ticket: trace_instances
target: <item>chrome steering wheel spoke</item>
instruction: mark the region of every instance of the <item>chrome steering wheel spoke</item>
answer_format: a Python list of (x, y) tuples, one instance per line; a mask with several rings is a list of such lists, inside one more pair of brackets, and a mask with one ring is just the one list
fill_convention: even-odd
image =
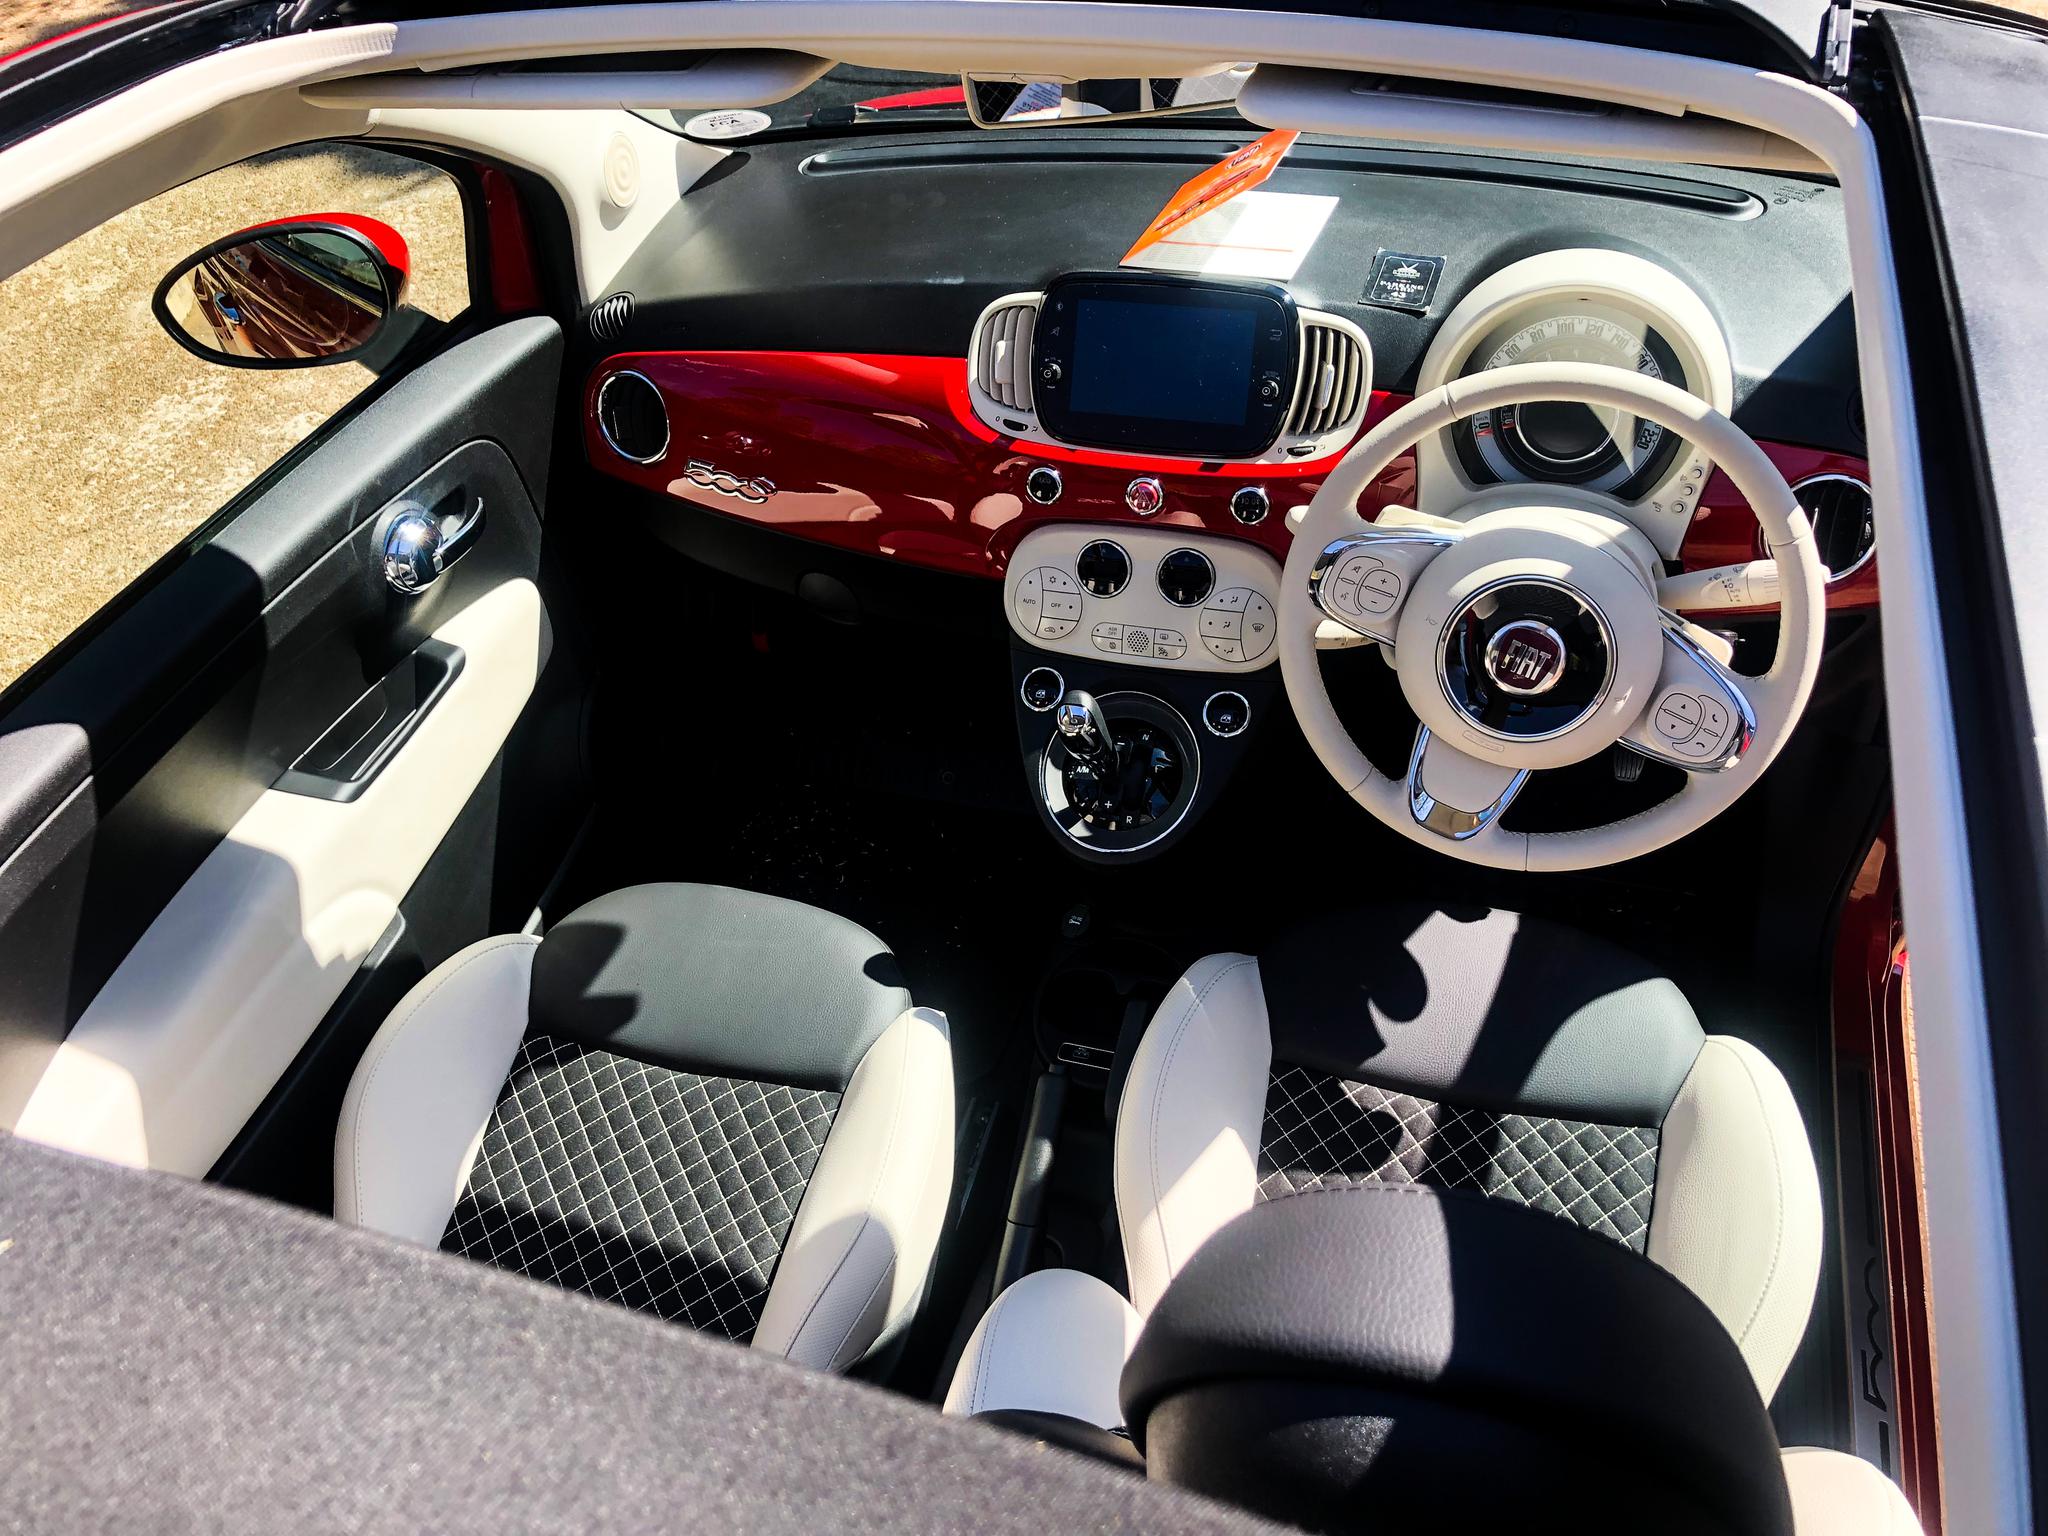
[(1489, 829), (1506, 810), (1530, 778), (1530, 771), (1479, 760), (1434, 736), (1427, 726), (1418, 726), (1406, 776), (1406, 794), (1410, 813), (1417, 824), (1450, 841), (1464, 842)]
[(1668, 611), (1659, 611), (1663, 632), (1663, 655), (1659, 678), (1648, 705), (1622, 736), (1620, 744), (1648, 758), (1694, 772), (1720, 772), (1735, 766), (1747, 751), (1757, 731), (1757, 718), (1739, 677), (1708, 652), (1694, 636), (1690, 624)]
[(1372, 640), (1392, 646), (1401, 612), (1416, 575), (1442, 552), (1459, 541), (1461, 535), (1452, 530), (1401, 526), (1383, 529), (1374, 528), (1330, 542), (1318, 556), (1309, 578), (1309, 594), (1319, 610), (1335, 622)]

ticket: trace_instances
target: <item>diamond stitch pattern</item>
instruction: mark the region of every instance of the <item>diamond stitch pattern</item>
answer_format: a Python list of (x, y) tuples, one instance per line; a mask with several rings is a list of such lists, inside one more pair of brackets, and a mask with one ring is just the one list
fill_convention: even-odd
[(1271, 1077), (1259, 1157), (1259, 1199), (1270, 1199), (1327, 1185), (1360, 1182), (1414, 1182), (1443, 1188), (1471, 1190), (1557, 1214), (1641, 1253), (1646, 1245), (1659, 1141), (1656, 1130), (1461, 1108), (1291, 1065), (1278, 1065)]
[(743, 1342), (756, 1329), (777, 1261), (840, 1101), (835, 1093), (676, 1071), (536, 1034), (523, 1043), (484, 1135), (472, 1173), (442, 1239), (441, 1248)]

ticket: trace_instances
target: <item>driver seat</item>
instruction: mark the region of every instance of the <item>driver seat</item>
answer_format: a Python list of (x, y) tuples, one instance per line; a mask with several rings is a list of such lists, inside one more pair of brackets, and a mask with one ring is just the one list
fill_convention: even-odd
[(1533, 916), (1411, 905), (1335, 915), (1291, 934), (1258, 957), (1221, 953), (1196, 962), (1166, 996), (1137, 1047), (1121, 1092), (1115, 1134), (1115, 1200), (1129, 1278), (1129, 1301), (1070, 1270), (1034, 1273), (997, 1298), (969, 1343), (948, 1399), (949, 1411), (1034, 1410), (1118, 1428), (1117, 1375), (1170, 1281), (1220, 1228), (1258, 1204), (1331, 1185), (1411, 1183), (1476, 1193), (1545, 1212), (1655, 1261), (1698, 1294), (1735, 1340), (1764, 1400), (1771, 1398), (1804, 1333), (1818, 1278), (1822, 1224), (1818, 1179), (1803, 1123), (1784, 1078), (1762, 1053), (1735, 1037), (1706, 1035), (1679, 988), (1642, 959), (1604, 941)]

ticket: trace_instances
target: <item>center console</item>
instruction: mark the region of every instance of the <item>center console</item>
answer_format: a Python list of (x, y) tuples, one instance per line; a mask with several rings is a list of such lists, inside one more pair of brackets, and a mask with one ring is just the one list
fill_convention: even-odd
[(1041, 527), (1020, 541), (1006, 578), (1003, 604), (1013, 633), (1012, 682), (1029, 795), (1048, 828), (1077, 856), (1095, 862), (1118, 862), (1157, 855), (1186, 833), (1233, 775), (1278, 693), (1276, 630), (1280, 565), (1252, 544), (1183, 530), (1076, 524)]

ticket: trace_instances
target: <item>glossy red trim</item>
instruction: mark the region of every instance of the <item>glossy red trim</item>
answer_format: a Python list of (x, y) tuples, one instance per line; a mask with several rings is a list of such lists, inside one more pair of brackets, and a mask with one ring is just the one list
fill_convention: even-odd
[(165, 0), (162, 3), (114, 13), (29, 43), (0, 56), (0, 66), (9, 65), (28, 55), (91, 32), (155, 11), (167, 10), (189, 0)]
[[(1338, 456), (1277, 465), (1218, 464), (1020, 442), (984, 426), (970, 407), (965, 359), (868, 354), (710, 351), (629, 353), (609, 358), (590, 375), (584, 401), (587, 450), (598, 469), (649, 489), (841, 548), (949, 571), (1000, 577), (1018, 540), (1033, 527), (1062, 520), (1140, 523), (1123, 505), (1124, 488), (1138, 475), (1156, 475), (1167, 493), (1167, 510), (1147, 522), (1244, 538), (1284, 558), (1290, 539), (1284, 513), (1312, 498)], [(594, 420), (597, 384), (618, 367), (645, 373), (667, 398), (672, 430), (668, 452), (656, 464), (634, 465), (608, 449)], [(1681, 552), (1687, 570), (1755, 559), (1758, 524), (1732, 484), (1715, 474)], [(1862, 460), (1768, 443), (1765, 451), (1790, 479), (1830, 470), (1868, 477)], [(1364, 515), (1414, 500), (1415, 470), (1406, 455), (1359, 502)], [(1274, 509), (1264, 523), (1246, 529), (1227, 510), (1231, 494), (1248, 483), (1266, 486)], [(1061, 499), (1049, 508), (1030, 501), (1023, 490), (1028, 470), (1042, 463), (1058, 468), (1066, 481)], [(1828, 594), (1831, 608), (1875, 603), (1875, 564)], [(1407, 402), (1407, 396), (1375, 391), (1361, 433)], [(774, 489), (762, 501), (720, 492), (718, 484), (768, 482)]]
[(338, 226), (361, 236), (371, 244), (381, 258), (396, 273), (394, 300), (401, 303), (411, 275), (410, 249), (399, 230), (377, 219), (345, 212), (323, 212), (263, 221), (240, 230), (236, 234), (248, 234), (283, 225), (322, 224)]
[(477, 169), (485, 213), (487, 281), (492, 302), (499, 314), (523, 313), (540, 308), (542, 303), (537, 254), (524, 206), (512, 178), (498, 167), (478, 165)]
[[(592, 372), (584, 402), (587, 447), (594, 465), (634, 484), (830, 545), (952, 572), (1001, 577), (1017, 541), (1032, 528), (1056, 521), (1140, 522), (1123, 504), (1124, 489), (1137, 474), (1157, 475), (1167, 492), (1167, 510), (1145, 522), (1242, 538), (1284, 556), (1288, 541), (1284, 512), (1312, 497), (1333, 460), (1277, 466), (1217, 465), (1020, 443), (982, 426), (970, 410), (964, 359), (908, 356), (760, 352), (622, 353)], [(596, 386), (618, 367), (643, 373), (668, 399), (672, 439), (661, 462), (636, 466), (609, 450), (595, 422)], [(1228, 510), (1229, 497), (1245, 484), (1264, 484), (1272, 495), (1273, 512), (1262, 524), (1247, 529)], [(1040, 507), (1024, 494), (1025, 475), (1039, 463), (1057, 466), (1066, 482), (1058, 503)], [(1368, 512), (1413, 495), (1413, 463), (1403, 462), (1364, 501)], [(766, 499), (755, 502), (714, 489), (722, 476), (772, 484)], [(1396, 397), (1375, 395), (1367, 419), (1376, 420), (1401, 403)]]
[(954, 85), (900, 93), (866, 100), (856, 103), (857, 108), (877, 111), (959, 105), (965, 106), (965, 88)]
[[(1681, 548), (1681, 564), (1688, 572), (1762, 559), (1759, 524), (1747, 503), (1726, 476), (1717, 470), (1709, 477), (1701, 501)], [(1764, 444), (1767, 454), (1789, 482), (1795, 483), (1817, 474), (1842, 474), (1869, 483), (1870, 471), (1865, 460), (1834, 452), (1789, 445)], [(1825, 596), (1829, 611), (1871, 609), (1879, 604), (1877, 560), (1873, 558), (1852, 574), (1828, 586)], [(1721, 616), (1742, 610), (1715, 610)]]
[[(1833, 968), (1833, 1027), (1837, 1058), (1859, 1060), (1867, 1067), (1873, 1100), (1875, 1153), (1885, 1257), (1893, 1418), (1900, 1433), (1894, 1475), (1918, 1514), (1926, 1536), (1939, 1536), (1942, 1520), (1937, 1404), (1925, 1265), (1925, 1226), (1907, 948), (1901, 916), (1894, 834), (1889, 824), (1871, 846), (1850, 890), (1838, 927)], [(1852, 1340), (1862, 1341), (1852, 1319)]]

